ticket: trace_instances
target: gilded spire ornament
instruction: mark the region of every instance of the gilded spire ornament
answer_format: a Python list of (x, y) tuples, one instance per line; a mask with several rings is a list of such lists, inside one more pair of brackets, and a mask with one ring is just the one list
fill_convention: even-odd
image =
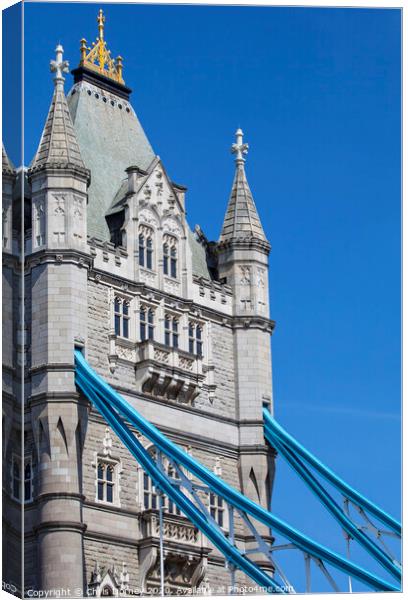
[(99, 37), (96, 38), (96, 42), (92, 42), (92, 48), (88, 47), (86, 39), (82, 38), (80, 42), (80, 65), (97, 72), (123, 85), (125, 83), (122, 76), (123, 70), (123, 60), (120, 55), (115, 59), (111, 58), (111, 52), (107, 49), (107, 45), (104, 38), (105, 18), (102, 9), (100, 9), (97, 18)]

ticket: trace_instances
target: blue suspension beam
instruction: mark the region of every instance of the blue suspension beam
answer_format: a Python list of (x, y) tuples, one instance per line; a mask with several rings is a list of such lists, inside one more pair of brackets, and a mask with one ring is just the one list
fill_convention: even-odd
[[(145, 436), (161, 451), (173, 460), (186, 468), (208, 486), (216, 494), (224, 498), (227, 503), (280, 533), (300, 549), (316, 558), (326, 562), (367, 585), (373, 589), (381, 591), (400, 591), (396, 586), (371, 573), (323, 546), (315, 542), (229, 486), (168, 439), (154, 426), (145, 419), (96, 373), (88, 364), (80, 351), (76, 351), (75, 356), (77, 381), (80, 388), (82, 383), (86, 382), (90, 388), (96, 391), (101, 398), (116, 411), (129, 421), (137, 430)], [(173, 489), (169, 496), (173, 498), (174, 488)]]
[(313, 492), (346, 532), (362, 546), (368, 553), (372, 555), (377, 562), (399, 581), (401, 581), (401, 571), (398, 565), (371, 539), (352, 522), (335, 501), (320, 483), (292, 450), (285, 445), (279, 437), (275, 435), (269, 424), (269, 420), (265, 420), (265, 436), (270, 445), (275, 447)]
[(327, 467), (280, 426), (268, 411), (264, 409), (263, 414), (265, 422), (269, 425), (272, 430), (289, 448), (302, 457), (312, 466), (328, 481), (353, 502), (374, 516), (398, 535), (401, 536), (401, 524), (394, 518), (354, 489)]
[(173, 500), (178, 507), (190, 520), (194, 525), (198, 527), (229, 561), (246, 574), (268, 592), (283, 593), (282, 587), (271, 577), (246, 557), (220, 532), (207, 520), (205, 515), (195, 507), (193, 503), (177, 488), (157, 466), (153, 459), (126, 425), (104, 399), (102, 399), (81, 374), (76, 373), (76, 384), (90, 400), (106, 420), (120, 439), (154, 482), (155, 486)]

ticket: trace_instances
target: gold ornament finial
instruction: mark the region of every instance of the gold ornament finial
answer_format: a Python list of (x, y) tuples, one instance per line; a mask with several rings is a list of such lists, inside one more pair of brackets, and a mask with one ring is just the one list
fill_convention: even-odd
[(83, 37), (80, 42), (80, 65), (97, 72), (119, 83), (124, 84), (123, 75), (123, 60), (120, 55), (115, 61), (110, 55), (110, 52), (107, 48), (106, 42), (104, 39), (104, 31), (106, 18), (103, 13), (102, 9), (100, 9), (97, 17), (97, 21), (99, 34), (97, 41), (92, 43), (92, 48), (86, 46), (86, 41)]
[(104, 34), (104, 28), (105, 18), (103, 14), (103, 10), (101, 9), (100, 8), (99, 13), (97, 19), (99, 34), (99, 39), (102, 40), (103, 40)]

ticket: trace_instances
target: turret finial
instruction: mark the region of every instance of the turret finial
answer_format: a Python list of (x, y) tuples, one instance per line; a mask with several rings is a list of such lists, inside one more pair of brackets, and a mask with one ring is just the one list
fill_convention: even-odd
[(56, 56), (55, 60), (50, 60), (50, 71), (55, 73), (54, 82), (56, 86), (64, 87), (63, 86), (65, 79), (62, 74), (69, 72), (69, 63), (67, 60), (63, 60), (63, 54), (64, 50), (61, 44), (57, 44), (56, 49), (55, 48)]
[(248, 153), (249, 146), (247, 143), (243, 144), (243, 131), (239, 128), (235, 132), (236, 141), (231, 148), (231, 153), (236, 155), (235, 161), (238, 166), (244, 164), (245, 160), (244, 156)]
[(102, 9), (100, 9), (97, 17), (97, 21), (99, 34), (96, 41), (92, 43), (92, 47), (88, 47), (85, 37), (80, 40), (80, 66), (93, 70), (123, 85), (124, 85), (123, 74), (123, 59), (120, 55), (116, 60), (111, 57), (111, 53), (104, 38), (104, 30), (106, 18), (103, 13)]
[(100, 8), (99, 13), (97, 19), (99, 34), (99, 40), (103, 40), (104, 38), (104, 29), (105, 17), (103, 14), (103, 10), (101, 9)]

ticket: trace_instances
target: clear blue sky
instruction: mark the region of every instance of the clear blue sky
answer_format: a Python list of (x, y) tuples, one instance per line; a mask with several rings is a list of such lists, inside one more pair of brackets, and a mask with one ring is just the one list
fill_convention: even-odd
[[(124, 56), (124, 78), (133, 91), (132, 102), (155, 150), (160, 155), (172, 179), (188, 186), (187, 204), (190, 226), (198, 222), (211, 240), (218, 237), (233, 178), (233, 162), (229, 149), (236, 126), (241, 126), (250, 145), (247, 163), (247, 176), (272, 249), (270, 257), (271, 316), (278, 323), (272, 340), (275, 413), (280, 423), (347, 480), (394, 515), (400, 517), (400, 240), (400, 14), (398, 10), (55, 4), (26, 4), (26, 164), (30, 161), (38, 143), (53, 91), (49, 65), (56, 43), (61, 41), (72, 67), (78, 65), (80, 37), (92, 41), (96, 35), (96, 13), (101, 5), (106, 11), (106, 38), (113, 55)], [(308, 491), (303, 489), (279, 458), (273, 506), (277, 514), (329, 546), (343, 550), (344, 544), (336, 527), (330, 524)], [(6, 127), (6, 142), (16, 163), (15, 148)]]

